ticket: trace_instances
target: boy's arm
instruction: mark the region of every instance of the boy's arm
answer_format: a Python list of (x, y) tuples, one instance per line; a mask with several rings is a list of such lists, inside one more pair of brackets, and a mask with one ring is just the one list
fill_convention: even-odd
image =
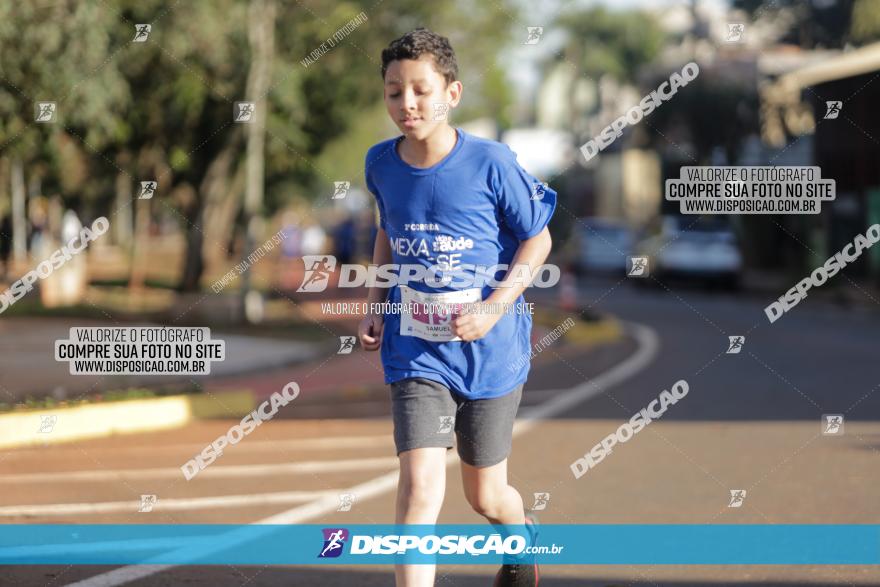
[[(515, 268), (519, 265), (525, 265), (529, 267), (529, 275), (535, 277), (536, 269), (542, 265), (547, 258), (552, 248), (552, 241), (548, 228), (544, 227), (542, 231), (535, 236), (521, 242), (504, 278), (484, 303), (504, 305), (513, 304), (524, 291), (529, 284), (518, 283), (511, 277), (516, 274)], [(483, 337), (502, 316), (503, 313), (484, 313), (464, 314), (455, 319), (453, 327), (454, 333), (465, 341), (475, 340)]]
[[(384, 326), (384, 313), (372, 311), (372, 304), (384, 302), (387, 296), (387, 288), (373, 286), (369, 288), (367, 310), (358, 327), (358, 334), (362, 347), (368, 351), (375, 351), (380, 348)], [(380, 227), (377, 232), (373, 254), (372, 265), (388, 265), (391, 261), (391, 248), (385, 231)]]
[[(374, 247), (373, 256), (371, 265), (375, 265), (382, 266), (390, 264), (392, 260), (392, 254), (388, 237), (384, 229), (380, 227), (377, 231)], [(368, 299), (368, 304), (385, 302), (388, 292), (388, 288), (373, 286), (369, 288)]]
[(544, 227), (543, 231), (534, 236), (521, 242), (502, 282), (485, 301), (485, 303), (504, 304), (512, 304), (525, 290), (529, 284), (517, 283), (512, 284), (508, 283), (515, 271), (514, 270), (517, 265), (527, 265), (529, 269), (529, 275), (535, 276), (537, 268), (541, 266), (547, 258), (552, 248), (552, 240), (548, 228)]

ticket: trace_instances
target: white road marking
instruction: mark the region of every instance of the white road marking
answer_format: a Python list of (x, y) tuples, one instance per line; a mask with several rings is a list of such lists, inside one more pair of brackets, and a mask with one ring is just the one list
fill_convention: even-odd
[(78, 544), (49, 544), (6, 547), (0, 547), (0, 561), (9, 560), (19, 561), (23, 557), (68, 555), (74, 553), (97, 553), (109, 551), (141, 552), (147, 550), (168, 549), (184, 547), (196, 540), (210, 539), (210, 536), (196, 536), (190, 535), (181, 537), (127, 540), (94, 542)]
[[(377, 457), (371, 458), (319, 461), (306, 461), (294, 463), (275, 463), (252, 465), (209, 466), (197, 474), (196, 479), (213, 478), (231, 478), (311, 473), (359, 471), (380, 469), (397, 468), (399, 464), (397, 457)], [(99, 470), (5, 475), (0, 475), (0, 484), (6, 483), (98, 482), (145, 479), (159, 479), (184, 477), (180, 468), (152, 468), (142, 469)]]
[[(345, 491), (341, 490), (298, 491), (189, 498), (159, 498), (152, 507), (152, 511), (170, 511), (227, 508), (256, 505), (300, 503), (322, 498), (329, 495), (335, 497)], [(93, 514), (123, 512), (136, 513), (141, 503), (136, 500), (111, 502), (31, 505), (8, 506), (0, 507), (0, 517), (7, 517), (28, 515), (35, 516), (70, 515), (75, 514)]]
[[(643, 325), (627, 323), (627, 331), (637, 340), (638, 348), (634, 354), (592, 380), (561, 392), (559, 396), (529, 410), (526, 414), (526, 420), (517, 422), (514, 427), (514, 436), (518, 436), (534, 427), (539, 421), (564, 412), (577, 404), (593, 397), (635, 375), (651, 363), (659, 349), (659, 339), (655, 331)], [(114, 587), (156, 574), (180, 565), (161, 564), (157, 565), (146, 564), (125, 566), (68, 585), (67, 587)], [(301, 523), (335, 511), (338, 506), (338, 500), (326, 497), (258, 521), (253, 524), (290, 524)], [(343, 491), (356, 494), (361, 501), (383, 494), (396, 488), (398, 476), (396, 470), (350, 488)], [(449, 451), (447, 465), (459, 460), (455, 451)], [(224, 539), (222, 549), (227, 549), (233, 542)], [(254, 536), (242, 535), (242, 542), (249, 540)], [(207, 553), (203, 551), (192, 556), (203, 556)]]
[(645, 326), (634, 324), (627, 324), (627, 329), (638, 343), (638, 350), (624, 361), (591, 380), (565, 390), (538, 405), (520, 410), (518, 421), (514, 424), (514, 435), (521, 434), (533, 428), (541, 421), (562, 413), (626, 380), (649, 365), (654, 359), (659, 349), (659, 338), (653, 330)]
[[(255, 452), (277, 452), (281, 450), (302, 449), (313, 450), (317, 449), (332, 450), (344, 448), (376, 448), (393, 445), (392, 439), (387, 435), (374, 435), (370, 436), (332, 437), (293, 439), (279, 441), (261, 440), (250, 440), (246, 443), (238, 443), (234, 449), (236, 453)], [(188, 443), (150, 446), (119, 446), (90, 448), (88, 452), (92, 454), (103, 454), (123, 452), (127, 454), (146, 452), (152, 454), (163, 451), (177, 451), (187, 454), (198, 454), (207, 444)], [(23, 448), (7, 452), (6, 462), (16, 457), (33, 458), (34, 454), (45, 455), (45, 449)], [(53, 456), (63, 455), (66, 451), (80, 456), (82, 449), (78, 447), (67, 447), (61, 445), (52, 447)]]

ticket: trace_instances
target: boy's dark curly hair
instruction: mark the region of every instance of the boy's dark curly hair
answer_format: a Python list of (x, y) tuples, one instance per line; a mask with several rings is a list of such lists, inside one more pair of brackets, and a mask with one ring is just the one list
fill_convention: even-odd
[(423, 27), (419, 27), (392, 41), (387, 48), (382, 51), (382, 67), (381, 72), (383, 80), (390, 63), (396, 60), (411, 59), (415, 60), (425, 53), (433, 56), (437, 71), (445, 78), (447, 85), (458, 79), (458, 67), (454, 51), (448, 39)]

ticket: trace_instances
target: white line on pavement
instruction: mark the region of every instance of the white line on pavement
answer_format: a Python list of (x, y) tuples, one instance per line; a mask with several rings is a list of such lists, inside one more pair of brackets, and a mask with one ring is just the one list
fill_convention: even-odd
[[(531, 429), (542, 419), (546, 419), (564, 412), (579, 403), (587, 400), (632, 377), (652, 362), (659, 349), (659, 339), (655, 331), (643, 325), (627, 323), (627, 332), (636, 339), (638, 347), (633, 355), (589, 381), (560, 392), (559, 396), (531, 409), (525, 414), (526, 420), (517, 422), (514, 428), (514, 436), (518, 436)], [(159, 564), (129, 565), (70, 584), (66, 587), (117, 587), (180, 565)], [(335, 511), (339, 504), (338, 500), (325, 497), (258, 521), (253, 524), (290, 524), (301, 523)], [(355, 495), (362, 501), (395, 489), (399, 473), (395, 471), (344, 490)], [(451, 464), (459, 459), (455, 451), (449, 451), (446, 464)], [(253, 539), (252, 535), (242, 534), (242, 542)], [(222, 548), (227, 549), (233, 543), (224, 539)], [(205, 556), (204, 550), (193, 556)]]
[[(329, 496), (338, 496), (344, 490), (324, 490), (320, 491), (298, 491), (189, 498), (159, 498), (152, 507), (152, 511), (170, 511), (227, 508), (257, 505), (300, 503)], [(141, 503), (136, 500), (111, 502), (6, 506), (0, 508), (0, 517), (7, 517), (28, 515), (39, 516), (125, 512), (136, 513)]]
[[(344, 448), (376, 448), (386, 446), (393, 446), (392, 439), (387, 435), (373, 435), (371, 436), (331, 437), (292, 439), (279, 441), (261, 440), (250, 440), (246, 443), (241, 443), (235, 446), (235, 453), (254, 452), (276, 452), (284, 450), (306, 449), (310, 450), (321, 449), (332, 450)], [(202, 450), (206, 444), (189, 443), (185, 444), (153, 445), (147, 446), (129, 446), (121, 445), (109, 447), (97, 447), (87, 449), (90, 454), (113, 453), (123, 452), (127, 454), (139, 452), (146, 452), (153, 454), (162, 451), (179, 451), (185, 453), (196, 453)], [(8, 452), (7, 458), (12, 459), (16, 457), (33, 458), (33, 453), (44, 454), (45, 450), (24, 448)], [(53, 455), (60, 455), (66, 452), (80, 454), (83, 449), (76, 447), (59, 445), (53, 448)]]
[(5, 547), (0, 547), (0, 564), (10, 560), (19, 561), (22, 557), (27, 558), (38, 556), (50, 556), (91, 553), (100, 553), (110, 551), (123, 552), (140, 552), (152, 550), (163, 550), (183, 547), (195, 540), (210, 539), (210, 536), (190, 536), (181, 537), (125, 540), (115, 540), (77, 544), (48, 544)]
[[(197, 477), (201, 479), (210, 478), (229, 478), (311, 473), (360, 471), (393, 468), (397, 468), (399, 464), (397, 457), (378, 457), (372, 458), (319, 461), (306, 461), (294, 463), (274, 463), (250, 465), (211, 466), (199, 472)], [(0, 483), (94, 482), (145, 479), (157, 479), (183, 477), (181, 468), (167, 468), (100, 470), (22, 474), (0, 476)]]

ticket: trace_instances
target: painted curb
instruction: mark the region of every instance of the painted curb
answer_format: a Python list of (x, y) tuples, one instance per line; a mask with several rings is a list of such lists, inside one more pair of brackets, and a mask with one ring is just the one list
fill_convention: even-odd
[(106, 437), (113, 435), (156, 431), (181, 427), (195, 419), (206, 418), (241, 418), (255, 408), (254, 396), (248, 391), (208, 395), (184, 395), (119, 401), (5, 414), (0, 415), (0, 449), (47, 445)]
[[(257, 405), (251, 390), (216, 393), (183, 395), (111, 402), (80, 406), (28, 411), (19, 413), (0, 414), (0, 449), (47, 445), (99, 438), (120, 434), (149, 432), (181, 427), (196, 419), (229, 418), (240, 418), (251, 412)], [(617, 341), (624, 335), (624, 329), (617, 320), (609, 317), (604, 317), (594, 322), (578, 321), (562, 335), (570, 343), (587, 346)], [(552, 330), (572, 314), (559, 310), (545, 311), (535, 313), (534, 323)]]

